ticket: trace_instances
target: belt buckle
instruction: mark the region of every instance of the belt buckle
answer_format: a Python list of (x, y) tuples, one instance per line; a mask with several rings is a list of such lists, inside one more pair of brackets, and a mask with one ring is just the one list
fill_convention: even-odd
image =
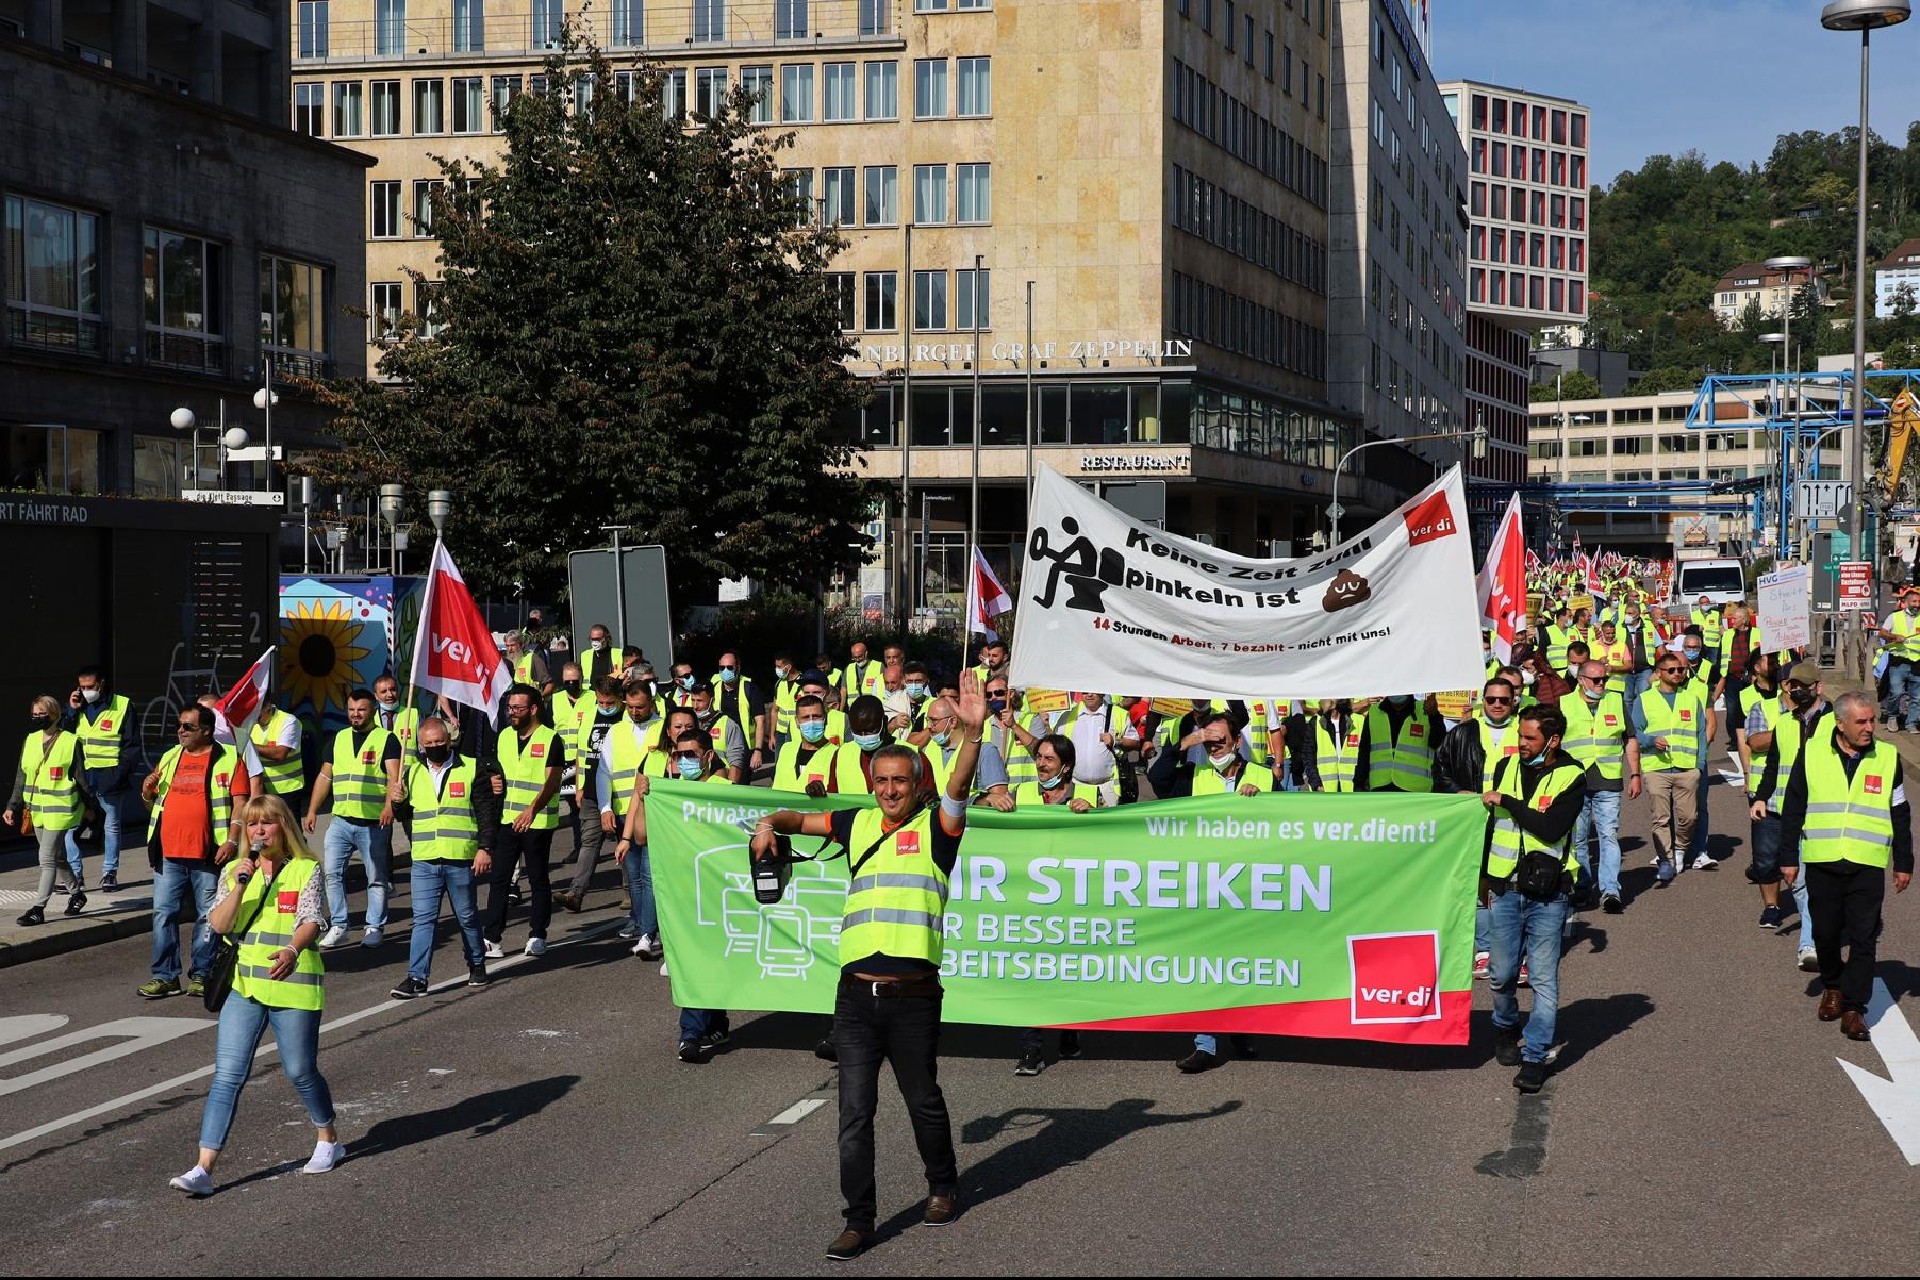
[(877, 980), (872, 980), (870, 984), (873, 998), (878, 999), (883, 998), (883, 988), (892, 984)]

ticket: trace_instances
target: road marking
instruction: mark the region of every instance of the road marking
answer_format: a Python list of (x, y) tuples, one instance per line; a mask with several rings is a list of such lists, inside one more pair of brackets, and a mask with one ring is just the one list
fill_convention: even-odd
[(1885, 980), (1876, 978), (1867, 1016), (1873, 1047), (1877, 1050), (1891, 1079), (1884, 1079), (1843, 1059), (1836, 1059), (1865, 1098), (1911, 1166), (1920, 1165), (1920, 1041), (1903, 1012), (1894, 1001)]
[(776, 1136), (793, 1127), (815, 1112), (826, 1106), (831, 1099), (825, 1096), (811, 1096), (803, 1098), (751, 1131), (749, 1136)]
[(4, 1096), (105, 1064), (217, 1024), (205, 1018), (171, 1018), (145, 1016), (120, 1019), (0, 1054), (0, 1069), (97, 1040), (125, 1036), (123, 1042), (40, 1070), (0, 1080), (0, 1096)]
[[(118, 1110), (212, 1075), (215, 1067), (211, 1064), (0, 1139), (0, 1151), (10, 1149), (63, 1129)], [(388, 999), (322, 1024), (321, 1033), (339, 1029), (379, 1014), (409, 1007), (416, 1002)], [(549, 944), (549, 955), (555, 949), (597, 939), (617, 929), (621, 922), (616, 920), (583, 931), (570, 938)], [(488, 971), (496, 973), (535, 959), (524, 955), (496, 962)], [(262, 1044), (254, 1053), (255, 1064), (276, 1052), (276, 1045)], [(466, 984), (464, 977), (433, 986), (432, 991), (441, 991)], [(191, 1022), (195, 1029), (215, 1024), (200, 1020), (151, 1019), (163, 1022)]]
[(68, 1016), (58, 1014), (36, 1014), (0, 1017), (0, 1045), (33, 1038), (57, 1030), (68, 1023)]
[(1519, 1095), (1508, 1147), (1483, 1157), (1475, 1166), (1477, 1172), (1491, 1176), (1513, 1179), (1524, 1179), (1537, 1175), (1545, 1166), (1547, 1140), (1551, 1122), (1553, 1087), (1550, 1079), (1548, 1085), (1540, 1093)]

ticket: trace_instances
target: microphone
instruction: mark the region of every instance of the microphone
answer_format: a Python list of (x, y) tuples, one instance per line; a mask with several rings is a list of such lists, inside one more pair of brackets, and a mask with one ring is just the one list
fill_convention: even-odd
[[(264, 847), (264, 840), (255, 839), (251, 844), (249, 855), (250, 859), (257, 861)], [(248, 871), (239, 874), (236, 878), (236, 887), (244, 887), (250, 878), (252, 873)]]

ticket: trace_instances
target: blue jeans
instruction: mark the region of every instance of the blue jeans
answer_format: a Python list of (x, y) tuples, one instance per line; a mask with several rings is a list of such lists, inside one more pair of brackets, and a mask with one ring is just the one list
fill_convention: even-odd
[(378, 825), (362, 826), (335, 818), (330, 820), (323, 840), (323, 873), (328, 902), (329, 927), (349, 927), (350, 916), (344, 880), (346, 868), (355, 852), (359, 852), (368, 882), (365, 924), (369, 928), (383, 928), (386, 922), (386, 906), (390, 880), (391, 828)]
[(1563, 893), (1548, 901), (1535, 901), (1510, 888), (1497, 896), (1491, 909), (1493, 946), (1490, 970), (1494, 1025), (1500, 1029), (1514, 1029), (1520, 1022), (1516, 977), (1524, 957), (1534, 998), (1521, 1049), (1524, 1062), (1544, 1063), (1554, 1038), (1558, 998), (1557, 972), (1561, 954), (1563, 929), (1570, 910), (1569, 898)]
[(698, 1009), (682, 1009), (679, 1014), (679, 1042), (695, 1040), (711, 1032), (730, 1030), (728, 1015), (724, 1010)]
[[(97, 797), (103, 816), (103, 875), (117, 875), (121, 847), (124, 833), (141, 831), (146, 817), (146, 810), (137, 791), (129, 790)], [(66, 833), (66, 852), (68, 864), (77, 884), (83, 877), (81, 851), (76, 827)]]
[(657, 935), (659, 930), (652, 880), (648, 847), (643, 844), (629, 848), (623, 867), (631, 899), (630, 922), (634, 929), (642, 934)]
[(1491, 914), (1488, 907), (1476, 905), (1474, 924), (1474, 939), (1473, 946), (1476, 956), (1491, 951)]
[(1716, 773), (1711, 764), (1712, 748), (1710, 743), (1703, 746), (1697, 795), (1697, 808), (1692, 839), (1685, 853), (1689, 857), (1696, 857), (1707, 852), (1709, 833), (1709, 785)]
[(1630, 708), (1637, 704), (1640, 695), (1652, 685), (1653, 673), (1649, 667), (1648, 669), (1631, 673), (1626, 678), (1625, 705)]
[(1800, 923), (1799, 951), (1814, 949), (1813, 926), (1808, 899), (1807, 880), (1803, 866), (1791, 887), (1791, 892), (1795, 910), (1798, 914)]
[(408, 970), (409, 976), (425, 982), (429, 977), (434, 938), (442, 895), (450, 899), (454, 915), (460, 927), (466, 964), (471, 968), (484, 964), (484, 948), (471, 863), (462, 861), (430, 861), (414, 861), (411, 870), (411, 898), (412, 921)]
[(161, 869), (155, 876), (153, 894), (151, 975), (159, 980), (178, 981), (181, 975), (179, 932), (180, 916), (190, 892), (194, 899), (197, 925), (191, 946), (190, 974), (205, 975), (213, 958), (214, 936), (206, 921), (217, 893), (217, 872), (212, 860), (163, 859)]
[(1600, 893), (1619, 895), (1621, 858), (1619, 839), (1619, 818), (1622, 799), (1622, 792), (1588, 790), (1580, 813), (1573, 829), (1573, 845), (1585, 882), (1595, 878), (1589, 850), (1589, 839), (1597, 836), (1599, 845), (1598, 888)]
[(317, 1068), (317, 1043), (322, 1016), (321, 1011), (268, 1007), (235, 991), (221, 1009), (218, 1025), (214, 1075), (204, 1112), (199, 1146), (213, 1150), (221, 1149), (228, 1134), (239, 1097), (251, 1071), (253, 1057), (266, 1027), (271, 1024), (283, 1070), (298, 1094), (316, 1128), (330, 1127), (334, 1122), (334, 1110), (329, 1088)]
[(1920, 723), (1920, 665), (1909, 662), (1890, 661), (1887, 671), (1888, 695), (1881, 708), (1883, 717), (1898, 717), (1903, 694), (1907, 696), (1908, 705), (1901, 727), (1911, 730)]

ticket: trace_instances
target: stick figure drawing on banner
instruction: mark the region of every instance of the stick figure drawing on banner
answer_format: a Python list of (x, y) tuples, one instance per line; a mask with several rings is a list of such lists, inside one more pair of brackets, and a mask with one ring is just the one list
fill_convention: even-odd
[(1080, 533), (1077, 521), (1065, 516), (1061, 522), (1061, 531), (1074, 536), (1063, 548), (1050, 548), (1046, 528), (1037, 526), (1030, 537), (1029, 560), (1050, 560), (1044, 591), (1033, 599), (1044, 608), (1052, 607), (1059, 583), (1064, 577), (1072, 593), (1066, 604), (1067, 608), (1105, 614), (1102, 596), (1107, 587), (1121, 582), (1125, 565), (1119, 554), (1111, 549), (1099, 553), (1090, 539)]

